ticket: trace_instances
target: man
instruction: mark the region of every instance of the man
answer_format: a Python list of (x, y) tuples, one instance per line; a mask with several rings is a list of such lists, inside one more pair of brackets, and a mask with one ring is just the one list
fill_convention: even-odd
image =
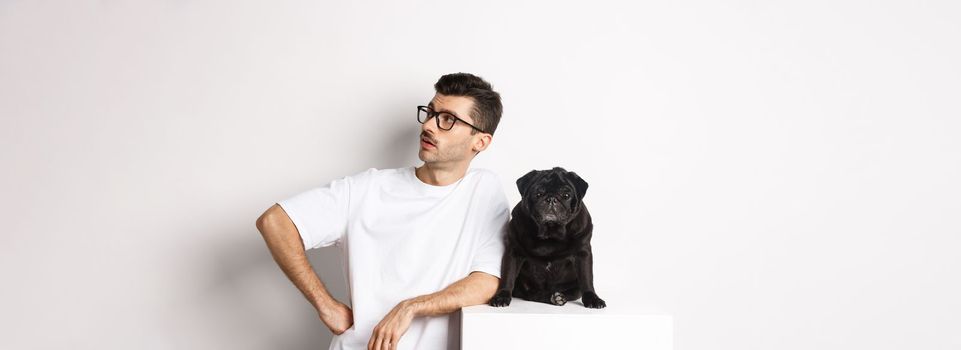
[[(257, 225), (274, 259), (289, 278), (315, 308), (324, 324), (335, 334), (329, 349), (446, 349), (459, 347), (458, 335), (449, 329), (451, 313), (465, 306), (487, 303), (497, 289), (509, 213), (509, 206), (498, 176), (487, 169), (468, 169), (471, 160), (490, 145), (502, 112), (500, 97), (485, 80), (471, 74), (457, 73), (442, 76), (434, 86), (436, 93), (427, 106), (418, 106), (418, 120), (421, 124), (419, 158), (424, 162), (423, 166), (379, 170), (374, 168), (335, 180), (277, 203), (259, 217)], [(331, 297), (307, 260), (305, 250), (337, 244), (345, 253), (351, 307)]]

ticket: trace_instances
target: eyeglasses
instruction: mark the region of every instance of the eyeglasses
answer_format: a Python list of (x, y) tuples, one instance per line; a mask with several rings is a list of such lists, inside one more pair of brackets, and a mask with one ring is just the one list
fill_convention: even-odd
[(451, 130), (458, 120), (459, 121), (482, 133), (486, 133), (485, 131), (448, 112), (438, 112), (434, 111), (427, 106), (417, 106), (417, 113), (418, 121), (422, 124), (430, 120), (431, 118), (436, 117), (435, 121), (437, 124), (438, 128), (445, 130)]

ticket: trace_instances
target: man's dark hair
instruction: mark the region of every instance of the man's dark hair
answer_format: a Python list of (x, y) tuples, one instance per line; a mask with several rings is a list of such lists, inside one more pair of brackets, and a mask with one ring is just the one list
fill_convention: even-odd
[[(474, 103), (470, 115), (474, 122), (475, 126), (493, 135), (499, 123), (502, 112), (502, 105), (499, 93), (492, 90), (491, 84), (479, 77), (468, 73), (454, 73), (444, 75), (435, 83), (434, 88), (437, 93), (450, 96), (463, 96), (472, 98)], [(471, 135), (476, 134), (477, 130), (471, 128)]]

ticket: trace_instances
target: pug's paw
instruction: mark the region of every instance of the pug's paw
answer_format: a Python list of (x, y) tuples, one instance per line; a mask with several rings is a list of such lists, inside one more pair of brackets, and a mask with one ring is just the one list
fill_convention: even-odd
[(489, 302), (489, 306), (500, 307), (505, 307), (510, 305), (512, 299), (510, 291), (501, 290), (494, 295)]
[(561, 306), (565, 304), (566, 304), (567, 300), (565, 296), (561, 293), (559, 292), (555, 292), (550, 298), (551, 303), (555, 305)]
[(596, 293), (592, 292), (585, 292), (582, 297), (582, 301), (585, 307), (590, 308), (599, 309), (607, 307), (605, 301), (598, 297)]

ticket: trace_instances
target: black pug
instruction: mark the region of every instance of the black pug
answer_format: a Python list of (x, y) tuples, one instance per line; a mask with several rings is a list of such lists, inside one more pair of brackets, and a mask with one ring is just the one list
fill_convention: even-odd
[(502, 264), (502, 272), (498, 290), (488, 304), (496, 307), (509, 306), (513, 296), (532, 301), (563, 305), (568, 301), (582, 298), (583, 305), (588, 308), (604, 308), (607, 304), (594, 292), (591, 241), (593, 227), (591, 217), (582, 200), (589, 185), (576, 174), (559, 167), (548, 170), (533, 170), (516, 181), (522, 198), (512, 211)]

